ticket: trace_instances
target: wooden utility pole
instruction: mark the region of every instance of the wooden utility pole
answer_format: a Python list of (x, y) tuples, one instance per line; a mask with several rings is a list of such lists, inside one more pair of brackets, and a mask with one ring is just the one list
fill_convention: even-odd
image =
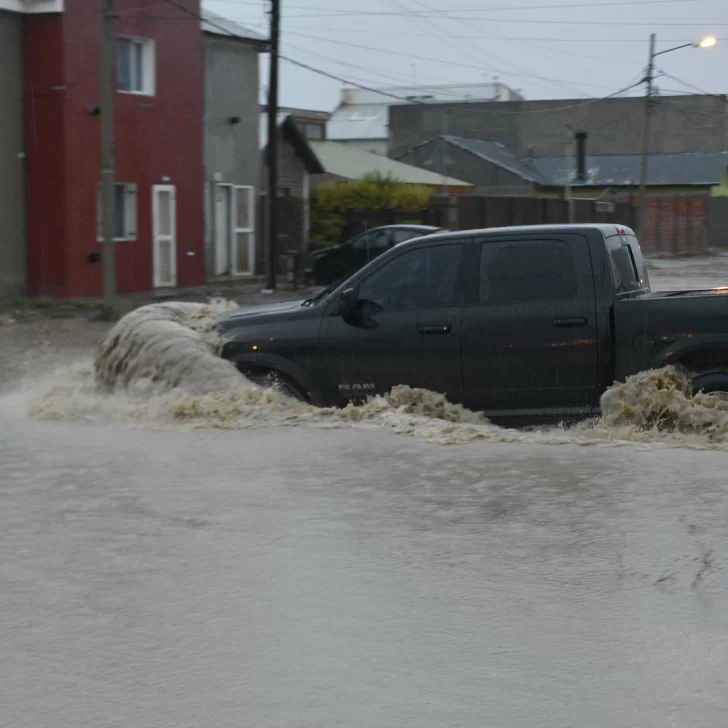
[(448, 109), (443, 106), (443, 138), (440, 139), (440, 162), (442, 178), (442, 193), (446, 195), (449, 194), (449, 188), (447, 180), (447, 143), (445, 138), (448, 134), (449, 130), (448, 119)]
[(656, 39), (656, 34), (652, 33), (650, 37), (649, 55), (646, 78), (646, 92), (644, 108), (644, 113), (640, 179), (638, 233), (638, 238), (644, 245), (645, 217), (646, 187), (648, 169), (648, 163), (652, 106), (655, 49)]
[(115, 178), (114, 157), (114, 0), (101, 0), (100, 103), (102, 210), (102, 234), (103, 240), (102, 255), (103, 277), (103, 291), (104, 303), (108, 313), (112, 313), (115, 307), (116, 285), (114, 236), (115, 229), (114, 190)]
[(276, 263), (278, 224), (278, 200), (277, 196), (278, 178), (278, 76), (279, 54), (280, 14), (280, 0), (271, 0), (270, 47), (270, 58), (267, 112), (268, 118), (267, 163), (267, 176), (268, 188), (267, 192), (266, 267), (266, 288), (271, 291), (276, 290)]

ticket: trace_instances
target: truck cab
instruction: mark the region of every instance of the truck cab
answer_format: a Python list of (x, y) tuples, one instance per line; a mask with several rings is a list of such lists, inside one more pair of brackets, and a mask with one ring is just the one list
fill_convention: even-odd
[[(227, 322), (222, 325), (228, 341), (222, 353), (245, 371), (255, 360), (298, 386), (303, 397), (317, 404), (340, 404), (369, 395), (384, 394), (397, 384), (430, 389), (494, 418), (522, 420), (580, 418), (598, 413), (600, 396), (615, 380), (662, 363), (676, 363), (679, 351), (692, 356), (711, 350), (711, 367), (721, 369), (728, 347), (728, 299), (711, 291), (673, 296), (653, 294), (640, 247), (631, 228), (612, 225), (563, 225), (511, 227), (430, 235), (397, 246), (337, 286), (314, 299), (290, 306), (279, 314), (259, 317), (252, 326)], [(699, 349), (690, 348), (694, 337), (699, 337)]]

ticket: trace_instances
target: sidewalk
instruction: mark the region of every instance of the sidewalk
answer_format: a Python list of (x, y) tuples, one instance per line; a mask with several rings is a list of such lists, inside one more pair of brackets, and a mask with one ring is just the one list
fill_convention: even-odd
[[(117, 315), (122, 316), (143, 305), (172, 301), (204, 302), (214, 298), (222, 298), (233, 301), (242, 306), (250, 306), (272, 302), (300, 299), (310, 297), (318, 290), (302, 286), (296, 290), (280, 275), (276, 292), (264, 293), (264, 281), (262, 277), (232, 279), (212, 282), (199, 287), (178, 289), (174, 288), (157, 289), (145, 292), (120, 295), (117, 300)], [(99, 320), (107, 318), (103, 301), (95, 298), (57, 300), (42, 298), (0, 302), (0, 326), (41, 318), (85, 318), (89, 320)]]
[(182, 301), (203, 302), (213, 298), (222, 298), (234, 301), (242, 305), (254, 305), (277, 301), (294, 300), (310, 297), (313, 289), (300, 285), (295, 291), (283, 276), (278, 276), (277, 288), (274, 292), (264, 293), (266, 281), (261, 277), (230, 279), (208, 283), (200, 287), (175, 289), (167, 288), (144, 293), (126, 294), (120, 297), (120, 311), (124, 314), (140, 306), (151, 303), (167, 301)]

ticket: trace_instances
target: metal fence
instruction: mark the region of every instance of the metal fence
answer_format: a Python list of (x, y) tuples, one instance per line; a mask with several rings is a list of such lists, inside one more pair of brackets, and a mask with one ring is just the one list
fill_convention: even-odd
[[(567, 199), (557, 197), (449, 195), (438, 195), (433, 197), (428, 209), (411, 211), (391, 210), (349, 210), (345, 239), (366, 228), (404, 222), (429, 224), (454, 230), (477, 229), (516, 225), (563, 224), (570, 220), (569, 209), (571, 204), (573, 222), (622, 224), (634, 229), (638, 228), (638, 201), (636, 196), (624, 196), (601, 200)], [(678, 195), (648, 196), (645, 205), (645, 222), (641, 245), (647, 254), (689, 255), (705, 253), (709, 247), (728, 247), (728, 198), (712, 198), (705, 195)]]
[(647, 198), (645, 202), (645, 218), (641, 244), (647, 252), (681, 255), (705, 252), (709, 246), (708, 197), (674, 195), (668, 196)]

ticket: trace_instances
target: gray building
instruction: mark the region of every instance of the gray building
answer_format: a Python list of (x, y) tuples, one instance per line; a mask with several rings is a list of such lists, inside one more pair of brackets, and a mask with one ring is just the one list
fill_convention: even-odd
[(389, 112), (394, 105), (431, 104), (453, 101), (464, 103), (475, 103), (479, 102), (502, 103), (522, 99), (521, 94), (500, 83), (468, 84), (398, 87), (367, 90), (344, 88), (341, 92), (340, 102), (327, 123), (327, 139), (371, 153), (387, 156), (390, 151)]
[(25, 294), (27, 273), (26, 256), (23, 101), (23, 15), (19, 12), (9, 12), (3, 9), (4, 3), (0, 2), (0, 232), (0, 299), (20, 297)]
[(259, 54), (267, 49), (267, 39), (255, 32), (208, 11), (203, 11), (205, 90), (204, 145), (205, 179), (205, 235), (206, 271), (208, 278), (232, 275), (253, 275), (256, 271), (256, 262), (261, 253), (257, 240), (258, 217), (257, 212), (261, 169), (259, 149)]
[[(390, 157), (398, 158), (440, 134), (499, 143), (505, 146), (515, 157), (552, 157), (565, 155), (572, 142), (575, 130), (589, 134), (589, 153), (594, 155), (637, 154), (641, 152), (644, 105), (643, 98), (613, 98), (600, 100), (578, 100), (518, 101), (392, 105), (389, 111)], [(728, 148), (728, 127), (726, 123), (726, 97), (722, 95), (659, 96), (654, 106), (650, 153), (663, 154), (690, 152), (721, 152)], [(454, 166), (448, 173), (463, 177)]]

